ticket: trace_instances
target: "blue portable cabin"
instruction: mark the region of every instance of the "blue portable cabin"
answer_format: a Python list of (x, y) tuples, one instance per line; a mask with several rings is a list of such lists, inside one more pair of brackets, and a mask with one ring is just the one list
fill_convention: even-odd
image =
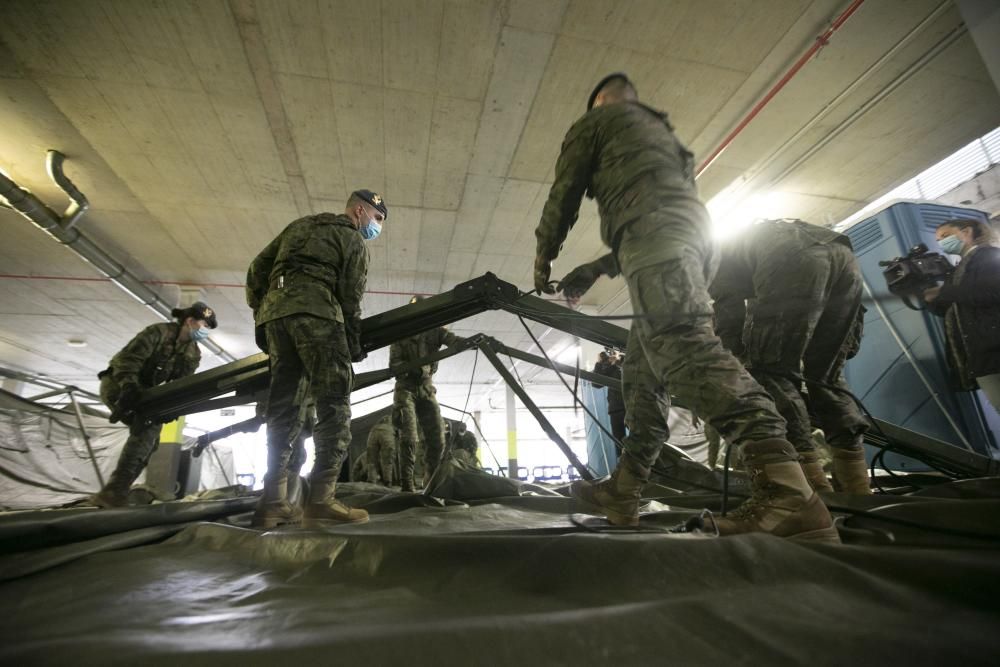
[[(911, 247), (923, 242), (931, 252), (941, 252), (935, 238), (936, 227), (947, 220), (966, 218), (988, 221), (987, 214), (978, 210), (917, 201), (898, 201), (843, 231), (850, 237), (866, 284), (864, 302), (867, 309), (863, 341), (858, 355), (847, 363), (845, 374), (849, 387), (875, 417), (978, 453), (996, 457), (1000, 454), (1000, 417), (980, 392), (956, 392), (951, 389), (946, 358), (943, 320), (927, 311), (912, 310), (898, 297), (889, 292), (879, 262), (906, 255)], [(899, 470), (919, 470), (927, 468), (912, 459), (888, 453), (884, 459), (888, 467)]]

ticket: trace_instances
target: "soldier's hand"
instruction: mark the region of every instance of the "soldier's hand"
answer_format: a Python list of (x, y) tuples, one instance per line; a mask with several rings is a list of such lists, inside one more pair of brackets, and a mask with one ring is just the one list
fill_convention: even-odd
[(351, 338), (348, 342), (350, 356), (352, 363), (358, 363), (362, 361), (367, 357), (367, 353), (363, 349), (360, 343), (360, 340), (356, 338)]
[(534, 283), (535, 289), (542, 293), (551, 294), (555, 294), (556, 290), (554, 286), (550, 285), (551, 265), (551, 261), (538, 256), (535, 260), (534, 271)]
[(116, 412), (123, 415), (134, 412), (141, 395), (141, 391), (137, 384), (128, 384), (123, 387), (116, 403)]
[(571, 305), (575, 305), (579, 300), (594, 284), (604, 272), (593, 262), (589, 262), (575, 268), (560, 281), (559, 288), (567, 300)]

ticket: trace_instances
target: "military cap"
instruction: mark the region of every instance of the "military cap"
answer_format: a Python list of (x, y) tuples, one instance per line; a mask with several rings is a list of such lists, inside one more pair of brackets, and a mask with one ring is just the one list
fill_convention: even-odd
[(191, 316), (197, 320), (204, 320), (208, 325), (210, 329), (215, 329), (217, 326), (217, 319), (214, 310), (212, 309), (203, 302), (198, 301), (192, 304), (189, 309)]
[(622, 72), (617, 72), (605, 76), (596, 86), (591, 93), (588, 99), (587, 108), (588, 111), (593, 108), (593, 105), (597, 96), (600, 92), (602, 88), (615, 79), (619, 79), (623, 81), (634, 88), (635, 87), (626, 74)]
[(360, 189), (353, 192), (351, 196), (354, 197), (356, 196), (365, 201), (381, 212), (386, 220), (388, 217), (387, 208), (383, 199), (380, 195), (372, 191), (365, 189)]

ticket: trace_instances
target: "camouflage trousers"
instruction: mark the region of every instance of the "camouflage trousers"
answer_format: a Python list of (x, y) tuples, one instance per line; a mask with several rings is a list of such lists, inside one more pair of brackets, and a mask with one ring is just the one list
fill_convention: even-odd
[[(788, 438), (799, 452), (814, 450), (812, 421), (822, 429), (830, 447), (860, 450), (862, 434), (868, 429), (866, 420), (847, 390), (842, 370), (849, 354), (853, 354), (860, 339), (862, 283), (858, 267), (850, 247), (838, 244), (816, 245), (793, 252), (782, 252), (776, 247), (773, 259), (765, 256), (754, 275), (755, 298), (749, 302), (743, 337), (748, 368), (774, 399), (778, 409), (787, 422)], [(801, 392), (803, 378), (808, 396), (808, 402)]]
[(475, 468), (479, 468), (479, 463), (475, 454), (464, 449), (453, 449), (451, 455), (454, 459), (468, 466)]
[(366, 450), (367, 470), (367, 481), (374, 483), (380, 483), (387, 486), (393, 485), (396, 481), (395, 465), (396, 453), (396, 439), (391, 433), (380, 430), (369, 437)]
[(315, 481), (336, 480), (350, 444), (350, 397), (353, 385), (353, 372), (343, 323), (307, 315), (292, 315), (266, 323), (270, 369), (270, 391), (266, 410), (268, 453), (268, 476), (286, 475), (293, 450), (293, 440), (300, 423), (300, 406), (295, 399), (302, 379), (309, 381), (309, 394), (315, 406), (316, 418), (312, 433), (315, 446), (315, 456), (311, 478)]
[(402, 483), (412, 480), (421, 430), (424, 437), (424, 474), (429, 477), (439, 465), (445, 446), (444, 428), (434, 386), (428, 382), (415, 386), (403, 384), (397, 380), (394, 392), (394, 416), (399, 434), (400, 462), (400, 474)]
[[(623, 367), (623, 393), (626, 405), (626, 423), (631, 431), (622, 445), (641, 465), (653, 465), (670, 434), (665, 416), (673, 393), (681, 404), (712, 425), (730, 444), (785, 436), (785, 424), (771, 398), (721, 342), (713, 328), (713, 312), (707, 288), (717, 267), (707, 231), (693, 243), (689, 234), (676, 234), (670, 229), (632, 234), (626, 227), (616, 253), (629, 290), (633, 312), (642, 317), (633, 320)], [(651, 247), (663, 248), (664, 262), (650, 265), (648, 254)], [(639, 269), (632, 266), (632, 257), (642, 257)]]
[[(141, 473), (158, 447), (161, 428), (159, 423), (146, 423), (137, 421), (129, 426), (129, 436), (120, 455), (111, 479), (126, 491)], [(110, 375), (106, 375), (101, 379), (100, 390), (101, 401), (110, 409), (114, 411), (121, 392), (120, 386)]]

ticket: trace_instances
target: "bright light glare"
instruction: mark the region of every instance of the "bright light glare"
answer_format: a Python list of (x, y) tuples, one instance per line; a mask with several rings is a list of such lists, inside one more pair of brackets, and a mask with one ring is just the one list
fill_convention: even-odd
[(723, 190), (707, 204), (712, 221), (713, 236), (718, 240), (723, 240), (732, 236), (741, 229), (760, 219), (772, 219), (788, 217), (787, 208), (790, 199), (787, 194), (777, 191), (759, 192), (745, 195), (737, 188)]

